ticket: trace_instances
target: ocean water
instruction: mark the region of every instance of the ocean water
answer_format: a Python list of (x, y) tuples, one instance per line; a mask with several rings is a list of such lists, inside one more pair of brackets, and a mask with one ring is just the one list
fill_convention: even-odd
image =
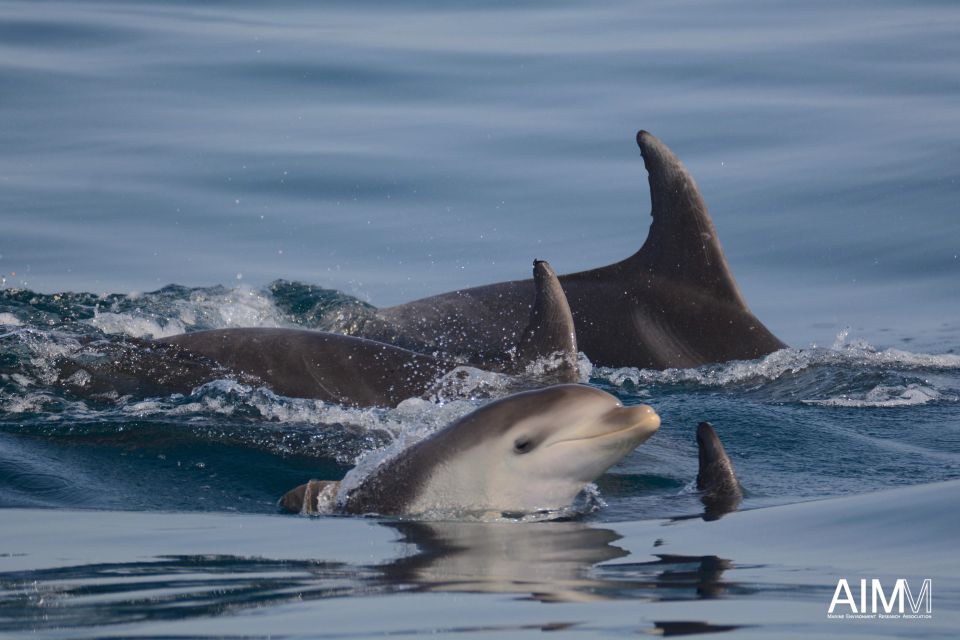
[[(0, 637), (364, 637), (381, 634), (515, 637), (547, 631), (584, 637), (723, 633), (728, 637), (954, 637), (960, 605), (960, 561), (954, 549), (960, 501), (960, 9), (950, 2), (811, 2), (789, 6), (757, 2), (543, 3), (202, 3), (168, 2), (0, 2)], [(219, 380), (184, 396), (85, 399), (66, 392), (56, 381), (55, 358), (86, 353), (91, 340), (160, 336), (207, 328), (245, 326), (323, 327), (323, 313), (360, 300), (380, 307), (462, 287), (528, 276), (532, 259), (545, 258), (561, 273), (619, 261), (642, 245), (650, 219), (646, 176), (633, 136), (640, 127), (657, 134), (686, 163), (703, 191), (734, 273), (754, 313), (792, 347), (759, 360), (664, 371), (586, 367), (584, 381), (616, 394), (625, 404), (650, 403), (664, 419), (659, 433), (599, 480), (565, 522), (424, 522), (280, 515), (275, 500), (308, 477), (341, 478), (357, 461), (441, 427), (505, 390), (496, 377), (477, 373), (468, 396), (440, 404), (412, 398), (394, 409), (348, 409)], [(826, 610), (840, 578), (933, 583), (931, 619), (828, 619)], [(747, 492), (741, 511), (707, 523), (696, 493), (695, 425), (705, 419), (716, 425)]]

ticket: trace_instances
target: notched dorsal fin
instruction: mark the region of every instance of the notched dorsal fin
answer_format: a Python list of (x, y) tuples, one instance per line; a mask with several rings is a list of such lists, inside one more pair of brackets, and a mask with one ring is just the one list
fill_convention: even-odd
[(528, 324), (518, 344), (516, 366), (522, 372), (530, 364), (540, 361), (556, 360), (556, 364), (550, 365), (549, 370), (537, 375), (553, 382), (579, 382), (577, 359), (578, 350), (572, 314), (567, 299), (556, 274), (547, 261), (535, 260), (533, 264), (535, 295)]
[(640, 268), (711, 290), (714, 294), (746, 306), (725, 258), (714, 226), (703, 198), (693, 178), (683, 164), (665, 144), (648, 132), (641, 130), (636, 136), (649, 176), (653, 220), (644, 246), (627, 261)]

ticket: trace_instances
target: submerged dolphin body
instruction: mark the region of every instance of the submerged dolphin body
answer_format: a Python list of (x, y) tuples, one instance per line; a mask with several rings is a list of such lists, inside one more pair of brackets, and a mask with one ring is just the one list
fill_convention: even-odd
[[(243, 328), (192, 332), (148, 342), (141, 341), (107, 346), (110, 356), (100, 363), (62, 362), (60, 375), (69, 387), (79, 370), (86, 372), (83, 391), (94, 393), (112, 391), (123, 394), (187, 393), (205, 382), (232, 376), (253, 384), (263, 384), (284, 396), (312, 398), (353, 406), (392, 406), (407, 398), (422, 396), (459, 364), (367, 339), (318, 331), (277, 328)], [(574, 382), (578, 379), (576, 339), (571, 314), (554, 272), (546, 261), (534, 262), (535, 289), (530, 292), (533, 302), (527, 327), (513, 359), (503, 358), (485, 362), (486, 368), (550, 382)]]
[[(641, 130), (636, 136), (649, 176), (653, 219), (646, 242), (637, 253), (616, 264), (559, 277), (573, 316), (580, 348), (595, 365), (653, 368), (692, 367), (714, 362), (761, 357), (786, 346), (750, 312), (727, 263), (708, 210), (692, 176), (666, 145), (649, 133)], [(423, 352), (440, 351), (481, 361), (514, 348), (523, 330), (533, 294), (533, 282), (523, 279), (450, 292), (375, 311), (372, 317), (360, 320), (349, 332)]]
[(736, 475), (732, 464), (712, 425), (708, 422), (702, 422), (698, 425), (696, 437), (698, 446), (699, 468), (696, 483), (697, 489), (701, 491), (701, 500), (705, 506), (705, 519), (715, 519), (736, 509), (743, 497), (742, 489)]
[[(624, 407), (616, 398), (598, 389), (581, 385), (560, 385), (513, 395), (488, 404), (407, 449), (374, 470), (356, 486), (346, 491), (332, 482), (312, 481), (289, 492), (280, 501), (287, 511), (312, 513), (318, 511), (318, 500), (331, 504), (336, 511), (353, 514), (408, 515), (431, 513), (504, 511), (527, 512), (567, 507), (583, 488), (656, 432), (661, 420), (649, 405)], [(342, 494), (333, 502), (337, 489)]]

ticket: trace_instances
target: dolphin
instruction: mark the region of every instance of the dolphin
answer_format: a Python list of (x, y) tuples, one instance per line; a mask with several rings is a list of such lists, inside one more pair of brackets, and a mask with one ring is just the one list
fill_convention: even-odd
[(723, 515), (736, 509), (744, 496), (732, 464), (712, 425), (708, 422), (701, 422), (698, 426), (696, 436), (698, 447), (699, 468), (696, 483), (697, 489), (701, 491), (701, 500), (705, 506), (705, 519), (716, 519)]
[[(405, 399), (424, 395), (461, 364), (363, 338), (311, 330), (279, 328), (237, 328), (192, 332), (154, 340), (108, 345), (103, 349), (110, 354), (99, 362), (64, 361), (60, 367), (60, 377), (69, 388), (97, 394), (112, 390), (122, 394), (187, 393), (203, 383), (231, 376), (249, 384), (263, 384), (283, 396), (310, 398), (352, 406), (394, 406)], [(490, 359), (485, 368), (550, 383), (578, 381), (576, 337), (570, 310), (553, 268), (544, 260), (534, 261), (534, 286), (528, 324), (512, 358)], [(88, 374), (77, 378), (79, 370)]]
[(489, 403), (416, 444), (381, 465), (351, 488), (328, 481), (313, 481), (289, 491), (279, 502), (286, 511), (311, 513), (331, 510), (349, 514), (409, 515), (458, 512), (533, 512), (566, 508), (583, 488), (656, 432), (661, 420), (651, 407), (644, 405), (626, 407), (612, 395), (590, 386), (565, 384), (519, 393)]
[[(665, 144), (644, 130), (636, 137), (649, 177), (653, 219), (645, 244), (632, 256), (608, 266), (560, 276), (559, 280), (571, 309), (581, 350), (597, 366), (654, 368), (689, 367), (737, 359), (753, 359), (786, 347), (749, 309), (730, 270), (703, 197), (688, 170)], [(339, 330), (423, 352), (439, 351), (480, 362), (513, 348), (522, 334), (533, 296), (533, 282), (522, 279), (455, 291), (369, 312), (346, 323), (335, 323)]]

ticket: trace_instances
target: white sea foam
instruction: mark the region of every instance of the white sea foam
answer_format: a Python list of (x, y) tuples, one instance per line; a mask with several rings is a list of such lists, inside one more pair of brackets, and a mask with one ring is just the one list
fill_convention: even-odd
[(213, 329), (240, 327), (277, 327), (283, 325), (280, 312), (275, 306), (270, 295), (245, 285), (211, 292), (202, 290), (193, 291), (188, 298), (171, 301), (167, 307), (160, 312), (149, 309), (147, 305), (135, 311), (117, 311), (114, 306), (106, 310), (97, 309), (94, 316), (88, 323), (106, 333), (127, 335), (140, 338), (148, 337), (157, 338), (166, 337), (182, 333), (194, 328)]
[(87, 322), (107, 334), (122, 334), (139, 338), (144, 337), (161, 338), (179, 334), (185, 332), (185, 326), (178, 319), (165, 319), (155, 318), (126, 313), (96, 312), (93, 318)]
[(30, 355), (31, 372), (41, 383), (49, 385), (54, 384), (59, 376), (59, 371), (56, 366), (57, 359), (76, 353), (80, 347), (79, 342), (73, 337), (53, 332), (47, 333), (26, 329), (17, 335), (23, 343), (29, 349)]
[(918, 354), (896, 349), (877, 350), (862, 341), (853, 344), (838, 343), (831, 349), (816, 348), (804, 349), (785, 349), (774, 352), (759, 360), (731, 362), (694, 368), (657, 370), (628, 367), (620, 368), (595, 367), (593, 376), (615, 386), (693, 383), (709, 387), (719, 387), (757, 380), (773, 381), (789, 373), (797, 373), (816, 366), (835, 366), (849, 368), (867, 367), (888, 369), (913, 370), (917, 369), (947, 371), (960, 369), (960, 355), (950, 354)]
[[(15, 414), (31, 413), (44, 414), (43, 418), (44, 422), (59, 422), (66, 419), (88, 418), (97, 414), (82, 402), (66, 400), (48, 392), (38, 391), (31, 391), (26, 393), (20, 392), (11, 394), (0, 392), (0, 412)], [(57, 412), (51, 412), (51, 407), (57, 407)]]
[[(176, 395), (124, 403), (114, 410), (118, 415), (144, 419), (173, 417), (180, 422), (207, 423), (210, 415), (217, 415), (259, 422), (259, 427), (227, 427), (226, 431), (215, 428), (215, 436), (249, 441), (272, 450), (290, 453), (320, 452), (346, 465), (356, 464), (362, 458), (361, 469), (372, 469), (386, 459), (473, 410), (480, 403), (462, 400), (438, 404), (416, 398), (405, 401), (395, 408), (351, 408), (315, 400), (279, 396), (266, 388), (254, 388), (228, 380), (218, 380), (199, 387), (188, 396)], [(351, 444), (345, 447), (340, 440), (346, 435)]]
[(64, 380), (66, 384), (77, 387), (84, 387), (89, 384), (92, 379), (91, 374), (83, 369), (80, 369)]
[(25, 388), (36, 384), (36, 381), (29, 377), (19, 373), (13, 373), (8, 376), (4, 373), (4, 377), (12, 381), (21, 387)]
[(874, 408), (916, 406), (947, 399), (941, 392), (933, 388), (915, 384), (911, 384), (903, 386), (891, 386), (879, 385), (863, 394), (843, 394), (836, 397), (802, 401), (806, 404), (822, 406), (841, 407)]
[(394, 408), (351, 408), (318, 400), (280, 396), (265, 387), (256, 388), (229, 380), (217, 380), (197, 388), (187, 397), (176, 395), (139, 401), (122, 406), (120, 410), (123, 414), (139, 417), (162, 415), (185, 415), (208, 413), (230, 416), (239, 413), (247, 415), (252, 408), (263, 418), (274, 423), (324, 426), (335, 425), (346, 425), (362, 431), (385, 432), (402, 443), (409, 437), (417, 439), (449, 423), (475, 408), (476, 404), (468, 401), (456, 401), (438, 404), (417, 398), (408, 399)]
[(32, 413), (38, 413), (42, 411), (45, 403), (51, 400), (51, 396), (47, 394), (38, 393), (23, 394), (12, 395), (0, 394), (0, 410), (11, 414)]
[(191, 317), (197, 320), (205, 320), (214, 328), (243, 327), (273, 327), (280, 326), (280, 315), (270, 295), (246, 285), (242, 285), (216, 295), (211, 295), (194, 292), (189, 300), (178, 305), (178, 312), (183, 317)]
[(14, 315), (12, 313), (4, 312), (0, 314), (0, 325), (11, 326), (22, 326), (22, 322)]
[[(533, 379), (547, 379), (564, 365), (565, 356), (560, 350), (553, 353), (535, 360), (527, 364), (524, 368), (523, 375), (528, 378)], [(575, 366), (577, 371), (578, 382), (586, 383), (589, 379), (593, 369), (593, 365), (584, 353), (578, 352)]]
[(695, 383), (705, 386), (720, 387), (755, 378), (773, 380), (789, 372), (797, 372), (812, 366), (818, 358), (809, 351), (785, 349), (773, 353), (760, 360), (752, 361), (736, 361), (696, 368), (655, 370), (630, 367), (616, 368), (595, 367), (594, 376), (616, 386), (634, 385)]
[(467, 366), (459, 366), (445, 374), (433, 383), (424, 395), (438, 403), (443, 403), (453, 399), (469, 397), (492, 397), (507, 392), (516, 381), (513, 377), (505, 374), (492, 372)]

